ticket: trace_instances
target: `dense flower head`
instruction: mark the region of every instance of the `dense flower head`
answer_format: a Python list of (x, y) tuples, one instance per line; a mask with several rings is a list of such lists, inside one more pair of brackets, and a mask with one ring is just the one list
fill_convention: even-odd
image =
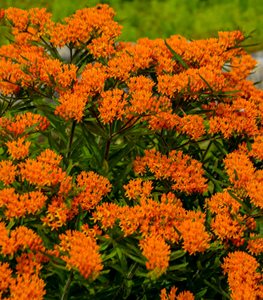
[(160, 295), (160, 300), (194, 300), (194, 295), (189, 291), (183, 291), (177, 294), (178, 290), (179, 289), (174, 286), (173, 285), (169, 292), (168, 294), (166, 289), (162, 289)]
[(249, 151), (249, 155), (256, 158), (260, 160), (263, 160), (263, 135), (259, 135), (257, 136), (256, 136), (252, 145), (252, 148), (250, 152)]
[(97, 204), (101, 201), (103, 197), (109, 193), (111, 189), (111, 185), (108, 179), (91, 171), (87, 172), (83, 171), (77, 177), (77, 187), (83, 190), (74, 198), (73, 203), (73, 207), (77, 207), (80, 205), (82, 209), (88, 211), (95, 208)]
[(237, 188), (241, 187), (245, 188), (250, 180), (254, 177), (255, 168), (247, 155), (243, 153), (239, 153), (238, 151), (234, 151), (236, 152), (229, 153), (226, 157), (224, 161), (227, 174), (228, 174), (230, 182)]
[(222, 266), (224, 273), (228, 275), (228, 281), (231, 292), (231, 299), (256, 299), (262, 297), (262, 288), (260, 283), (262, 278), (261, 274), (257, 272), (259, 264), (254, 257), (250, 255), (245, 252), (239, 251), (234, 251), (236, 252), (229, 253), (227, 257), (225, 258)]
[(153, 270), (156, 276), (158, 277), (165, 272), (169, 265), (169, 260), (171, 251), (169, 246), (165, 241), (164, 239), (158, 236), (153, 235), (141, 240), (140, 243), (140, 247), (142, 251), (142, 254), (147, 258), (146, 267), (149, 270)]
[(187, 155), (185, 155), (180, 151), (171, 151), (168, 156), (162, 154), (153, 149), (145, 151), (145, 156), (141, 157), (137, 157), (134, 163), (134, 168), (135, 172), (141, 175), (145, 174), (147, 167), (154, 175), (156, 179), (169, 179), (173, 184), (171, 189), (182, 191), (189, 194), (195, 192), (201, 193), (205, 191), (207, 187), (205, 178), (203, 176), (203, 172), (201, 163)]
[[(114, 14), (115, 14), (112, 8), (107, 5), (100, 4), (95, 7), (91, 8), (85, 8), (81, 10), (76, 11), (74, 15), (65, 19), (64, 24), (56, 23), (51, 35), (51, 42), (56, 46), (61, 47), (67, 44), (72, 44), (77, 47), (85, 46), (89, 48), (89, 41), (92, 39), (93, 43), (90, 48), (91, 51), (95, 57), (99, 56), (103, 56), (104, 52), (98, 51), (95, 46), (96, 42), (93, 41), (99, 40), (100, 42), (98, 46), (101, 47), (103, 44), (100, 39), (104, 39), (105, 46), (108, 45), (111, 40), (117, 37), (120, 33), (121, 26), (113, 20)], [(111, 54), (106, 51), (105, 55)]]
[(151, 192), (153, 188), (152, 183), (154, 182), (150, 181), (144, 181), (141, 179), (132, 179), (134, 180), (130, 180), (128, 184), (123, 186), (126, 192), (125, 195), (130, 199), (136, 200), (139, 198), (144, 198), (150, 196)]
[(29, 129), (34, 129), (37, 131), (42, 131), (46, 130), (49, 125), (49, 122), (46, 117), (42, 116), (38, 114), (34, 114), (30, 112), (27, 112), (23, 114), (18, 114), (14, 117), (12, 118), (8, 118), (4, 117), (0, 118), (0, 130), (1, 128), (0, 134), (3, 130), (3, 132), (9, 133), (15, 136), (22, 135), (26, 133)]
[(66, 224), (67, 221), (71, 219), (71, 217), (75, 215), (78, 212), (75, 210), (73, 210), (68, 207), (63, 198), (64, 197), (53, 197), (51, 203), (48, 205), (46, 214), (42, 219), (43, 224), (49, 226), (52, 230), (56, 230)]
[(11, 155), (12, 159), (22, 159), (28, 156), (29, 152), (29, 148), (31, 144), (31, 142), (30, 141), (26, 141), (24, 137), (20, 137), (22, 138), (18, 138), (18, 140), (12, 141), (8, 141), (6, 144), (6, 145), (8, 149), (8, 153)]
[(50, 150), (44, 150), (36, 159), (28, 158), (23, 162), (19, 164), (20, 173), (23, 180), (27, 180), (31, 184), (38, 186), (53, 186), (58, 184), (63, 181), (66, 177), (66, 173), (58, 165), (61, 159), (61, 157), (54, 152)]
[(25, 226), (21, 226), (17, 227), (13, 230), (8, 230), (3, 222), (0, 222), (0, 236), (1, 234), (0, 244), (1, 250), (0, 250), (3, 255), (12, 255), (18, 251), (20, 250), (25, 251), (29, 249), (34, 252), (44, 251), (45, 248), (44, 248), (42, 239), (31, 229), (30, 229)]
[(60, 235), (61, 242), (59, 246), (59, 250), (67, 254), (60, 257), (66, 262), (69, 269), (77, 268), (80, 273), (86, 279), (90, 277), (94, 279), (99, 275), (99, 273), (102, 269), (101, 258), (99, 254), (99, 247), (96, 243), (96, 241), (92, 236), (87, 236), (83, 233), (78, 231), (66, 231), (66, 233)]
[(1, 161), (0, 162), (0, 181), (1, 181), (6, 185), (12, 184), (15, 180), (15, 178), (17, 174), (17, 166), (13, 164), (13, 162), (9, 160), (3, 160)]
[(4, 214), (8, 220), (9, 219), (15, 217), (17, 218), (25, 216), (29, 214), (34, 214), (41, 210), (45, 204), (47, 197), (42, 192), (38, 191), (33, 191), (28, 193), (20, 194), (15, 193), (14, 188), (8, 188), (0, 190), (0, 207), (4, 207)]
[(16, 299), (25, 300), (29, 299), (36, 300), (40, 300), (44, 299), (44, 295), (46, 294), (45, 288), (45, 284), (44, 280), (38, 277), (38, 275), (33, 274), (33, 275), (25, 273), (21, 275), (16, 276), (16, 280), (13, 280), (10, 286), (10, 293), (11, 299)]
[(12, 275), (12, 271), (8, 263), (4, 263), (0, 262), (0, 296), (2, 292), (6, 290), (7, 290), (13, 280), (11, 276)]
[[(193, 300), (194, 296), (184, 285), (197, 292), (198, 297), (209, 298), (211, 291), (216, 299), (220, 292), (229, 293), (232, 299), (263, 299), (263, 288), (260, 261), (263, 249), (261, 223), (263, 203), (263, 172), (262, 168), (263, 148), (263, 93), (248, 78), (257, 62), (239, 46), (245, 38), (241, 31), (219, 32), (218, 37), (192, 41), (180, 35), (173, 35), (165, 40), (143, 38), (134, 43), (116, 41), (121, 32), (121, 27), (114, 19), (115, 11), (107, 5), (99, 4), (95, 7), (81, 9), (60, 22), (53, 22), (46, 9), (0, 9), (0, 21), (11, 29), (14, 40), (0, 48), (0, 88), (2, 113), (0, 119), (0, 251), (0, 298), (20, 299), (48, 299), (53, 288), (64, 297), (73, 297), (78, 283), (83, 286), (102, 275), (97, 282), (83, 292), (95, 297), (97, 293), (113, 291), (120, 280), (125, 279), (115, 296), (121, 297), (120, 292), (130, 292), (128, 298), (134, 298), (134, 287), (140, 289), (137, 283), (143, 278), (142, 291), (149, 295), (151, 288), (163, 288), (159, 297), (163, 300)], [(230, 286), (221, 275), (218, 283), (206, 283), (212, 266), (216, 274), (223, 273), (218, 262), (225, 256), (222, 268)], [(175, 288), (173, 280), (178, 277), (179, 286)], [(52, 131), (41, 134), (50, 125)], [(169, 268), (170, 261), (177, 260), (175, 265)], [(189, 270), (193, 276), (189, 284)], [(64, 158), (60, 153), (67, 153)]]
[(210, 247), (209, 243), (211, 238), (210, 238), (209, 234), (206, 230), (206, 228), (202, 221), (198, 220), (194, 221), (190, 220), (184, 220), (178, 227), (179, 230), (182, 236), (183, 242), (183, 249), (189, 253), (190, 254), (194, 254), (198, 252), (203, 252), (209, 248)]
[(126, 97), (123, 90), (115, 89), (113, 90), (106, 91), (102, 93), (101, 94), (101, 98), (100, 105), (98, 109), (100, 113), (103, 123), (111, 123), (114, 119), (121, 120), (124, 114), (124, 108), (127, 103), (126, 101)]

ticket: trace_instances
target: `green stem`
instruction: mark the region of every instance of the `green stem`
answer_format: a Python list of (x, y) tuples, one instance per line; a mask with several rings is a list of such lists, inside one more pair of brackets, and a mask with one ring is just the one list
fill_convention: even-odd
[(69, 293), (70, 287), (73, 277), (73, 271), (71, 271), (69, 275), (68, 279), (64, 287), (63, 292), (61, 298), (61, 300), (66, 300), (68, 299), (68, 295)]
[(73, 141), (74, 134), (76, 125), (76, 121), (74, 119), (72, 122), (71, 128), (70, 135), (67, 148), (67, 158), (69, 159), (71, 153), (71, 149)]

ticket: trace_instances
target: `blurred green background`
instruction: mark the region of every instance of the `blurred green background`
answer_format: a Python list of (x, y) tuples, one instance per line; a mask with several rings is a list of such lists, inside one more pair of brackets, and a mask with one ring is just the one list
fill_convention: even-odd
[(218, 31), (227, 30), (241, 29), (247, 34), (255, 31), (252, 38), (247, 41), (247, 45), (257, 43), (258, 45), (248, 48), (247, 51), (254, 51), (263, 49), (263, 0), (164, 0), (160, 1), (154, 0), (110, 0), (106, 1), (86, 0), (79, 0), (75, 1), (69, 0), (1, 0), (0, 7), (5, 8), (12, 6), (21, 8), (40, 7), (45, 7), (53, 13), (54, 20), (60, 20), (71, 14), (76, 10), (85, 7), (93, 6), (98, 3), (107, 3), (114, 8), (117, 14), (116, 20), (124, 26), (121, 39), (127, 41), (135, 41), (141, 37), (158, 38), (156, 37), (165, 38), (174, 34), (179, 34), (183, 35), (189, 39), (195, 39), (216, 36)]

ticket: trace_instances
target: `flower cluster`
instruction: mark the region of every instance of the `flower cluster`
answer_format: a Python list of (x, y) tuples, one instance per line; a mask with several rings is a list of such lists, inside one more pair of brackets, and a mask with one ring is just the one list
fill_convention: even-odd
[(15, 7), (0, 11), (0, 23), (9, 27), (14, 39), (0, 48), (0, 298), (5, 299), (80, 299), (101, 298), (150, 299), (157, 293), (164, 300), (209, 299), (225, 298), (254, 300), (263, 298), (261, 263), (263, 249), (262, 227), (263, 191), (263, 93), (247, 78), (257, 63), (240, 45), (246, 38), (241, 31), (219, 32), (217, 38), (191, 41), (177, 34), (164, 40), (143, 38), (134, 43), (117, 41), (122, 28), (114, 19), (115, 12), (107, 5), (101, 4), (91, 8), (80, 9), (60, 22), (54, 22), (50, 13), (43, 9), (22, 10)]

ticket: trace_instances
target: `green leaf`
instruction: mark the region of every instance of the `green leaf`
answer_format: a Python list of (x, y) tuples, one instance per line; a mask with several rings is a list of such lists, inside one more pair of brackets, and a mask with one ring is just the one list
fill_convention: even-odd
[(178, 53), (175, 52), (167, 42), (168, 41), (164, 40), (166, 46), (170, 51), (173, 55), (173, 59), (180, 63), (185, 69), (188, 69), (189, 67), (187, 64)]
[(188, 270), (185, 268), (188, 266), (188, 262), (186, 262), (181, 264), (170, 266), (168, 269), (168, 271), (184, 271)]
[(173, 261), (178, 259), (184, 256), (186, 253), (184, 250), (176, 250), (178, 251), (173, 251), (170, 256), (170, 261)]

